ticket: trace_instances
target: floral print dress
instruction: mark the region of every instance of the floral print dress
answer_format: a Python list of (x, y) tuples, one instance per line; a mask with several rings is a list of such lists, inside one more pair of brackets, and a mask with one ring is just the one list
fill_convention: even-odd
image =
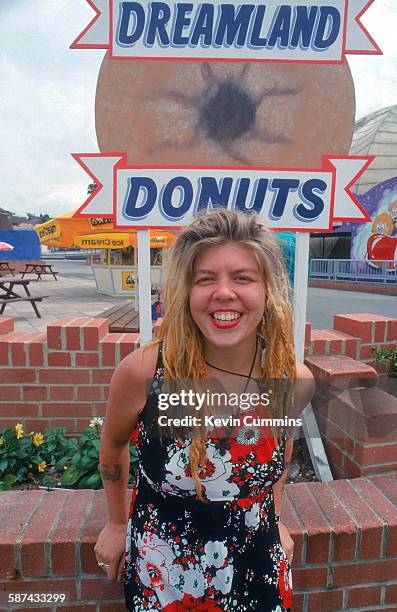
[(136, 612), (181, 612), (189, 610), (197, 612), (229, 611), (288, 612), (292, 606), (292, 589), (291, 568), (281, 544), (275, 514), (272, 485), (281, 477), (284, 469), (284, 450), (286, 435), (283, 429), (280, 444), (276, 447), (274, 438), (244, 437), (243, 432), (232, 438), (208, 438), (206, 442), (207, 462), (199, 476), (205, 488), (203, 494), (204, 502), (197, 499), (189, 464), (189, 438), (184, 442), (172, 437), (162, 438), (150, 434), (159, 414), (157, 393), (163, 378), (161, 344), (156, 371), (134, 435), (139, 457), (137, 482), (132, 495), (126, 543), (126, 555), (124, 571), (124, 595), (127, 609)]

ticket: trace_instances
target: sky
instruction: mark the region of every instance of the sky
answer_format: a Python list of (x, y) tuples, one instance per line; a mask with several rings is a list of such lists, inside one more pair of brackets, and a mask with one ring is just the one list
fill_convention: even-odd
[[(0, 0), (0, 131), (2, 143), (0, 169), (0, 206), (17, 214), (34, 213), (46, 213), (52, 216), (66, 212), (78, 206), (84, 201), (89, 178), (69, 154), (73, 152), (98, 152), (94, 121), (94, 99), (98, 72), (104, 54), (103, 50), (70, 50), (69, 45), (95, 15), (86, 0)], [(376, 0), (362, 20), (383, 51), (383, 56), (348, 56), (355, 84), (358, 119), (377, 109), (397, 103), (397, 0)]]

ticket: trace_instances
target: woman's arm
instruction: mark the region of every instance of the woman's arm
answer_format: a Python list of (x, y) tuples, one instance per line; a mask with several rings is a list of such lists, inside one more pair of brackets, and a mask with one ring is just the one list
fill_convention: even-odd
[(101, 445), (99, 455), (99, 467), (107, 500), (108, 512), (108, 523), (99, 535), (94, 551), (98, 561), (108, 564), (107, 571), (108, 578), (112, 580), (120, 577), (124, 560), (125, 541), (128, 518), (126, 503), (126, 494), (129, 472), (129, 451), (130, 437), (137, 424), (138, 414), (145, 404), (147, 380), (154, 374), (157, 346), (151, 346), (131, 353), (121, 362), (115, 371), (111, 382), (105, 420), (101, 435)]

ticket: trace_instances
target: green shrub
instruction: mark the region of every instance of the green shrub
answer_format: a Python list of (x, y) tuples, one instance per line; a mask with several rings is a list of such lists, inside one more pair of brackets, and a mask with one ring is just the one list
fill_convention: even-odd
[(386, 362), (388, 366), (388, 374), (390, 377), (397, 378), (397, 350), (387, 348), (383, 349), (377, 349), (375, 355), (376, 361)]
[[(98, 489), (102, 488), (102, 480), (98, 469), (101, 427), (104, 419), (94, 418), (79, 438), (66, 438), (66, 428), (48, 428), (43, 432), (30, 432), (27, 436), (23, 430), (22, 424), (18, 423), (14, 428), (5, 428), (0, 430), (0, 491), (23, 485), (30, 488), (36, 486), (71, 488), (81, 489), (85, 488)], [(130, 468), (129, 485), (133, 482), (137, 460), (138, 460), (136, 447), (130, 443)]]

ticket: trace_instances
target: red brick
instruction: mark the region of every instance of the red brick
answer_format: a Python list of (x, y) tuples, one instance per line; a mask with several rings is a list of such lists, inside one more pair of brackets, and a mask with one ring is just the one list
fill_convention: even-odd
[(75, 387), (71, 386), (65, 386), (62, 385), (58, 386), (50, 386), (49, 389), (50, 395), (50, 399), (53, 400), (66, 401), (74, 399), (75, 395)]
[(48, 365), (56, 367), (71, 367), (71, 354), (67, 352), (50, 352), (48, 355)]
[(98, 353), (87, 353), (81, 352), (83, 353), (77, 353), (76, 356), (76, 365), (82, 367), (98, 367), (99, 365), (99, 357)]
[(387, 525), (386, 534), (386, 554), (389, 556), (395, 556), (397, 551), (397, 507), (391, 503), (389, 499), (376, 487), (374, 483), (365, 479), (361, 479), (357, 480), (352, 480), (351, 484), (361, 497), (367, 501), (369, 505), (374, 508), (381, 519)]
[(343, 592), (340, 590), (328, 590), (324, 592), (309, 593), (309, 597), (308, 608), (308, 612), (333, 612), (341, 609), (342, 607)]
[(387, 327), (386, 338), (387, 341), (392, 340), (397, 340), (397, 319), (389, 319), (387, 323)]
[[(88, 512), (87, 518), (81, 529), (80, 536), (81, 543), (80, 547), (81, 569), (84, 574), (97, 574), (102, 575), (102, 571), (98, 566), (94, 552), (94, 547), (99, 533), (106, 524), (107, 518), (104, 510), (106, 503), (105, 491), (103, 489), (94, 492), (92, 505)], [(129, 499), (126, 499), (126, 512), (128, 512)]]
[(311, 324), (308, 322), (306, 322), (305, 325), (305, 340), (304, 342), (305, 346), (309, 345), (310, 341), (311, 333)]
[(361, 548), (359, 556), (360, 559), (378, 558), (381, 554), (381, 545), (383, 528), (383, 524), (365, 500), (359, 495), (357, 491), (352, 485), (351, 481), (346, 481), (338, 480), (333, 483), (332, 488), (333, 492), (337, 495), (341, 503), (352, 516), (361, 533)]
[(123, 601), (104, 604), (99, 606), (99, 611), (102, 612), (125, 612), (126, 608), (124, 600)]
[(88, 321), (85, 325), (83, 329), (83, 348), (87, 350), (93, 350), (97, 349), (100, 341), (105, 335), (109, 333), (109, 320), (101, 318), (96, 318)]
[(58, 416), (63, 417), (68, 416), (72, 417), (89, 416), (93, 416), (92, 403), (62, 402), (57, 402), (59, 403), (42, 404), (42, 411), (43, 417), (54, 417)]
[(29, 358), (29, 362), (30, 366), (39, 367), (45, 365), (44, 360), (44, 349), (47, 348), (46, 341), (47, 343), (47, 336), (44, 332), (40, 334), (37, 334), (27, 342), (27, 350)]
[(385, 603), (388, 604), (393, 603), (397, 603), (397, 584), (392, 584), (394, 585), (386, 585), (385, 590)]
[(92, 400), (90, 401), (101, 400), (101, 387), (95, 386), (76, 386), (77, 394), (77, 400), (87, 401)]
[(76, 490), (68, 499), (64, 507), (63, 512), (59, 515), (56, 527), (51, 534), (51, 560), (52, 574), (60, 576), (71, 576), (76, 575), (77, 571), (76, 564), (76, 545), (81, 527), (87, 513), (87, 509), (90, 505), (94, 495), (93, 490)]
[(138, 340), (140, 334), (134, 333), (125, 333), (123, 337), (120, 341), (120, 359), (122, 359), (135, 350), (139, 347)]
[(26, 333), (22, 333), (17, 337), (9, 341), (11, 353), (11, 365), (19, 367), (23, 367), (27, 365), (27, 353), (26, 355), (24, 340), (32, 336), (34, 334)]
[(293, 592), (293, 596), (292, 609), (293, 612), (303, 612), (304, 599), (304, 595), (299, 593)]
[(44, 386), (36, 385), (37, 386), (24, 385), (22, 387), (23, 399), (26, 401), (39, 401), (46, 400), (48, 395), (48, 387)]
[(348, 609), (356, 608), (361, 606), (364, 607), (373, 605), (380, 604), (381, 589), (380, 586), (364, 586), (361, 588), (350, 589), (348, 593)]
[(102, 361), (103, 366), (114, 366), (116, 363), (116, 345), (118, 342), (124, 335), (123, 333), (109, 333), (101, 339), (100, 344), (101, 349)]
[(369, 359), (374, 359), (375, 353), (375, 348), (372, 344), (364, 345), (366, 344), (362, 345), (361, 344), (359, 356), (360, 360)]
[(82, 346), (82, 334), (83, 336), (82, 328), (87, 320), (86, 316), (75, 319), (67, 325), (65, 330), (66, 336), (66, 348), (70, 350), (81, 350)]
[(371, 562), (367, 561), (361, 563), (345, 564), (338, 565), (333, 568), (333, 574), (334, 586), (339, 587), (345, 585), (358, 585), (368, 583), (394, 581), (397, 574), (397, 560), (387, 559), (385, 560), (379, 560)]
[(393, 473), (397, 472), (397, 463), (391, 463), (389, 464), (380, 465), (378, 464), (375, 466), (364, 466), (362, 469), (362, 476), (366, 476), (379, 474), (384, 473)]
[[(81, 433), (89, 426), (91, 418), (78, 418), (76, 421), (77, 432), (80, 433)], [(91, 416), (95, 416), (97, 415), (93, 415)]]
[(90, 376), (89, 375), (89, 371), (85, 370), (78, 370), (74, 368), (69, 369), (39, 369), (39, 381), (43, 383), (47, 383), (60, 384), (67, 382), (69, 384), (88, 384)]
[(64, 317), (47, 326), (47, 336), (48, 348), (53, 349), (61, 349), (63, 346), (62, 332), (63, 328), (69, 324), (77, 318), (75, 317)]
[(397, 444), (393, 443), (366, 444), (365, 446), (356, 441), (354, 455), (354, 459), (361, 465), (370, 465), (386, 463), (397, 463)]
[(343, 463), (343, 454), (341, 450), (334, 444), (331, 442), (325, 439), (324, 444), (325, 448), (328, 459), (332, 459), (333, 463), (342, 467)]
[(0, 371), (0, 383), (18, 383), (35, 382), (36, 378), (36, 373), (34, 369), (30, 368), (24, 368), (26, 369), (12, 367), (14, 368), (2, 368)]
[(112, 377), (114, 372), (114, 369), (110, 369), (102, 368), (97, 370), (93, 370), (92, 375), (92, 380), (93, 384), (106, 384), (110, 383)]
[(1, 401), (14, 400), (20, 400), (21, 398), (21, 387), (19, 386), (8, 386), (2, 385), (0, 388), (0, 397)]
[(304, 483), (296, 483), (288, 489), (287, 492), (288, 497), (296, 512), (300, 517), (304, 525), (308, 535), (308, 540), (307, 563), (321, 563), (329, 561), (328, 560), (330, 533), (329, 526), (323, 513), (310, 493), (310, 488)]
[[(6, 503), (11, 507), (11, 512), (8, 512), (4, 520), (0, 521), (0, 537), (2, 557), (0, 565), (0, 577), (6, 578), (7, 574), (15, 568), (14, 557), (14, 548), (16, 539), (20, 536), (31, 517), (34, 512), (36, 506), (40, 501), (43, 496), (43, 492), (38, 490), (24, 491), (22, 495), (18, 492), (12, 492), (14, 496), (8, 495), (5, 499)], [(4, 583), (2, 587), (4, 590)]]
[[(2, 584), (3, 598), (5, 593), (31, 592), (58, 593), (66, 593), (66, 601), (77, 601), (76, 584), (73, 579), (56, 580), (50, 579), (46, 580), (42, 579), (38, 582), (36, 578), (32, 580), (23, 580), (23, 582), (19, 581), (10, 581)], [(31, 609), (36, 611), (40, 609), (36, 607)], [(26, 612), (28, 608), (19, 608)]]
[(348, 455), (344, 455), (343, 460), (342, 468), (345, 473), (347, 478), (351, 479), (352, 478), (360, 478), (363, 474), (363, 470), (362, 466), (353, 461)]
[(350, 314), (340, 315), (336, 314), (334, 315), (333, 328), (340, 331), (347, 333), (359, 338), (365, 342), (372, 342), (372, 320), (367, 318), (372, 316), (365, 313), (360, 313), (358, 314)]
[(314, 568), (310, 567), (299, 569), (301, 568), (293, 568), (293, 588), (302, 589), (306, 589), (317, 588), (321, 587), (326, 588), (327, 584), (327, 567), (318, 567)]
[(39, 409), (37, 403), (30, 403), (32, 404), (24, 403), (13, 403), (15, 402), (7, 404), (6, 413), (7, 418), (14, 417), (17, 419), (21, 419), (26, 417), (37, 416), (39, 415), (38, 411)]
[(357, 534), (357, 529), (350, 516), (333, 492), (333, 483), (319, 483), (313, 482), (308, 485), (312, 494), (327, 518), (331, 526), (334, 547), (333, 560), (340, 561), (354, 560)]
[(40, 505), (26, 530), (19, 541), (19, 546), (21, 550), (22, 570), (24, 577), (43, 576), (50, 574), (50, 568), (46, 566), (45, 549), (45, 543), (57, 517), (67, 503), (70, 494), (63, 491), (45, 492)]
[(378, 489), (397, 507), (397, 479), (394, 473), (390, 475), (386, 475), (372, 476), (370, 479), (371, 482), (375, 484)]
[(69, 434), (73, 434), (77, 433), (77, 428), (76, 421), (78, 420), (71, 418), (67, 418), (63, 419), (59, 418), (60, 419), (49, 419), (48, 424), (49, 427), (60, 428), (62, 428), (66, 427), (66, 435)]
[(24, 422), (25, 426), (24, 428), (26, 432), (35, 431), (39, 431), (43, 432), (50, 424), (48, 420), (46, 419), (35, 418), (27, 419), (24, 416)]
[(12, 332), (14, 328), (14, 319), (10, 317), (2, 316), (0, 316), (0, 334), (6, 334)]
[(341, 384), (342, 388), (353, 383), (357, 386), (357, 380), (370, 382), (370, 379), (377, 379), (377, 374), (375, 370), (367, 364), (364, 364), (349, 357), (341, 355), (342, 356), (330, 356), (310, 357), (306, 358), (305, 362), (316, 378), (325, 377), (327, 381), (339, 387)]
[[(280, 513), (281, 519), (287, 528), (294, 542), (294, 565), (299, 565), (303, 562), (302, 558), (303, 550), (303, 543), (305, 536), (307, 539), (307, 534), (302, 522), (301, 522), (290, 501), (286, 493), (282, 499), (282, 508)], [(289, 487), (294, 485), (285, 485), (285, 491), (288, 491)]]
[[(96, 612), (96, 608), (97, 608), (96, 604), (88, 604), (82, 605), (76, 604), (78, 605), (74, 605), (58, 606), (55, 608), (56, 612)], [(37, 612), (37, 608), (36, 611)]]
[(115, 581), (109, 581), (105, 576), (101, 578), (81, 579), (81, 601), (94, 599), (99, 602), (101, 600), (109, 600), (114, 599), (122, 601), (124, 600), (123, 595), (123, 588), (122, 584)]

